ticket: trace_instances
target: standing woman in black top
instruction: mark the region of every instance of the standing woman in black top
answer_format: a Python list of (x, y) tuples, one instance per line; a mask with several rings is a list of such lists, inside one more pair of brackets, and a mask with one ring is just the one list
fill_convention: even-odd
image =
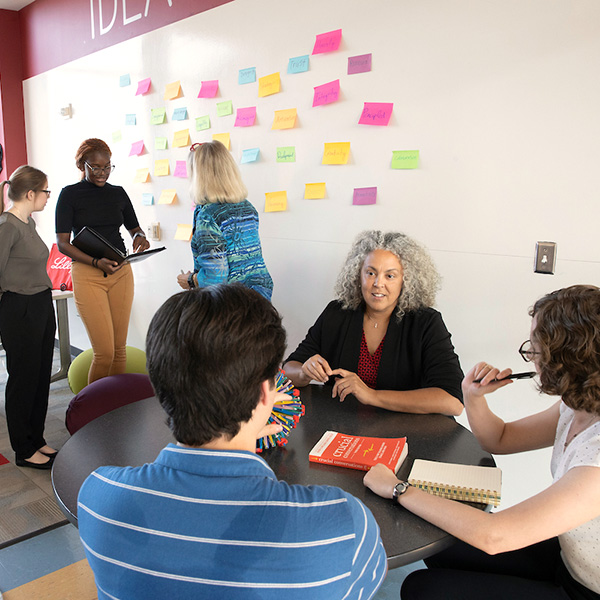
[(126, 342), (134, 290), (132, 267), (127, 263), (120, 264), (107, 258), (94, 258), (70, 244), (71, 232), (74, 236), (85, 226), (93, 229), (125, 253), (125, 244), (118, 230), (124, 225), (132, 237), (134, 251), (143, 251), (150, 247), (139, 224), (129, 197), (122, 187), (110, 185), (107, 181), (114, 167), (111, 163), (111, 150), (103, 140), (92, 138), (84, 141), (79, 148), (75, 157), (77, 167), (82, 173), (82, 180), (78, 183), (65, 187), (59, 197), (56, 210), (56, 229), (58, 246), (61, 252), (73, 259), (72, 272), (75, 304), (86, 328), (93, 350), (93, 358), (88, 377), (88, 383), (109, 375), (124, 373), (126, 368)]
[[(11, 445), (15, 453), (17, 466), (50, 470), (56, 450), (47, 445), (44, 438), (44, 430), (47, 411), (55, 333), (55, 320), (50, 281), (46, 269), (49, 251), (37, 233), (31, 214), (44, 209), (50, 194), (46, 174), (30, 166), (20, 166), (8, 180), (0, 184), (0, 334), (6, 355), (8, 378), (5, 390), (6, 418)], [(6, 187), (13, 205), (4, 212), (4, 191)]]

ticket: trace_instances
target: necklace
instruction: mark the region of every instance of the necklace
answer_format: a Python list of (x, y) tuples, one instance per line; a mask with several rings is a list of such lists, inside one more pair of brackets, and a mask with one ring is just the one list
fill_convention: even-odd
[(365, 312), (366, 315), (369, 320), (373, 322), (375, 330), (376, 329), (378, 328), (378, 324), (376, 320), (371, 317), (368, 313), (369, 312)]

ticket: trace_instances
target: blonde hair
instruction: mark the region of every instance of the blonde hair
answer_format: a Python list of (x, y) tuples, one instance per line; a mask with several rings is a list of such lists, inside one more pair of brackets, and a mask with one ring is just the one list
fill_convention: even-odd
[(4, 213), (4, 191), (6, 186), (8, 186), (8, 198), (13, 202), (19, 202), (30, 190), (39, 191), (43, 188), (47, 180), (47, 175), (40, 170), (27, 165), (24, 165), (17, 168), (12, 174), (9, 179), (0, 184), (0, 214)]
[(243, 201), (247, 197), (248, 191), (242, 180), (239, 170), (232, 156), (225, 146), (219, 140), (201, 144), (189, 153), (187, 161), (189, 170), (190, 184), (190, 194), (196, 204), (217, 203), (235, 203)]
[(413, 239), (401, 232), (363, 231), (355, 239), (337, 280), (335, 293), (343, 308), (355, 310), (364, 303), (361, 287), (361, 270), (366, 256), (376, 250), (386, 250), (395, 255), (403, 266), (403, 284), (395, 312), (397, 321), (400, 321), (406, 312), (433, 306), (440, 283), (440, 277), (428, 252)]

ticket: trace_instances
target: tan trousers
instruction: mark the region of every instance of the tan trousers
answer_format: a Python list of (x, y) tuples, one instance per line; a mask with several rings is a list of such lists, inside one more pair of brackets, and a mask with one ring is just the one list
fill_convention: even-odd
[(131, 266), (127, 264), (114, 274), (104, 277), (104, 272), (89, 265), (73, 261), (72, 274), (75, 304), (87, 331), (93, 350), (93, 358), (88, 377), (88, 384), (109, 375), (125, 373), (126, 368), (126, 343), (134, 290), (133, 276)]

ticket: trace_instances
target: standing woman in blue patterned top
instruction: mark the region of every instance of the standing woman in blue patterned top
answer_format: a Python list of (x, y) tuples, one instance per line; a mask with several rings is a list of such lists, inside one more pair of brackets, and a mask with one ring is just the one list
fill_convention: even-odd
[(273, 282), (263, 259), (258, 230), (259, 222), (258, 213), (252, 204), (246, 199), (247, 191), (238, 168), (231, 154), (221, 142), (213, 142), (192, 145), (188, 160), (188, 167), (191, 184), (190, 191), (196, 206), (194, 213), (194, 225), (191, 245), (194, 261), (194, 271), (177, 275), (177, 281), (184, 290), (221, 283), (238, 282), (258, 292), (270, 300), (273, 288)]

